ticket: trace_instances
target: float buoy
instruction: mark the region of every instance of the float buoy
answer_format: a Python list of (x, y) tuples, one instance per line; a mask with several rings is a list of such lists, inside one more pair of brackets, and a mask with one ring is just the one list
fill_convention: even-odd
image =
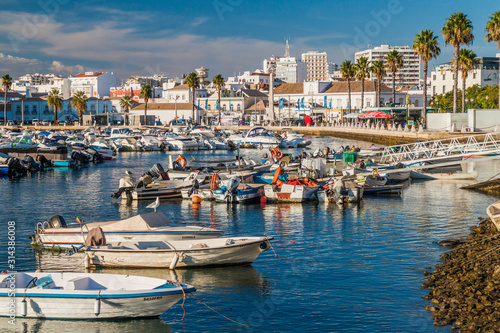
[(27, 316), (27, 303), (26, 299), (24, 299), (21, 301), (22, 305), (22, 316), (25, 317)]
[(201, 197), (197, 196), (193, 196), (192, 198), (192, 202), (198, 204), (200, 204), (202, 200)]
[(99, 297), (95, 299), (94, 306), (94, 313), (97, 317), (100, 314), (101, 304), (100, 298)]
[(264, 196), (260, 198), (261, 205), (262, 204), (266, 204), (267, 202), (267, 197)]

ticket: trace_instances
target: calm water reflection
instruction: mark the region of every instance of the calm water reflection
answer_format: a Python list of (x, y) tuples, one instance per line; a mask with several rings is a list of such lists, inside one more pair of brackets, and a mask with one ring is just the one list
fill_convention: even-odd
[[(217, 269), (177, 270), (102, 270), (101, 273), (114, 272), (152, 276), (194, 284), (198, 290), (194, 295), (225, 315), (257, 329), (247, 329), (220, 317), (191, 296), (185, 303), (186, 316), (182, 322), (183, 309), (179, 303), (157, 320), (139, 320), (120, 322), (83, 322), (20, 320), (16, 329), (20, 332), (123, 332), (214, 331), (276, 331), (415, 332), (446, 331), (450, 328), (434, 328), (424, 307), (428, 304), (420, 298), (426, 293), (419, 288), (424, 267), (435, 265), (444, 249), (433, 243), (443, 239), (468, 235), (470, 226), (477, 224), (477, 217), (486, 217), (485, 210), (496, 198), (458, 189), (471, 181), (428, 181), (411, 183), (405, 190), (403, 197), (366, 198), (361, 204), (348, 206), (342, 209), (335, 205), (313, 204), (262, 205), (258, 204), (232, 206), (204, 202), (198, 207), (187, 201), (163, 201), (160, 209), (171, 218), (186, 224), (213, 225), (223, 228), (225, 235), (268, 235), (276, 237), (273, 245), (278, 257), (271, 250), (260, 256), (253, 266)], [(122, 153), (117, 159), (98, 166), (75, 171), (59, 169), (14, 181), (0, 178), (2, 205), (0, 216), (4, 230), (0, 235), (0, 242), (6, 244), (6, 221), (17, 221), (17, 270), (56, 269), (83, 271), (82, 260), (77, 256), (71, 258), (50, 254), (38, 255), (29, 250), (29, 237), (37, 222), (46, 220), (56, 214), (62, 214), (70, 223), (78, 216), (88, 222), (123, 219), (146, 211), (147, 202), (134, 203), (131, 207), (110, 199), (110, 193), (116, 189), (120, 179), (128, 169), (137, 176), (157, 162), (167, 165), (168, 153)], [(500, 173), (500, 163), (490, 161), (475, 165), (482, 181)], [(200, 152), (185, 154), (189, 161), (193, 155), (201, 159), (224, 158), (232, 154), (227, 152)], [(316, 138), (314, 149), (327, 145), (336, 147), (354, 143), (328, 138)], [(264, 151), (246, 150), (241, 153), (259, 160)], [(6, 268), (6, 246), (2, 246), (0, 265)], [(12, 327), (0, 327), (3, 332)]]

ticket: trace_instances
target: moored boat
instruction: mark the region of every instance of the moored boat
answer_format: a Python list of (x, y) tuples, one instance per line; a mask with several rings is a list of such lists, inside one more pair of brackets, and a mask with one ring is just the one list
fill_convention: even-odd
[(187, 294), (196, 291), (193, 286), (156, 278), (138, 276), (111, 274), (51, 272), (6, 274), (0, 284), (0, 316), (10, 317), (12, 311), (16, 317), (55, 319), (116, 319), (121, 318), (158, 317), (169, 309)]

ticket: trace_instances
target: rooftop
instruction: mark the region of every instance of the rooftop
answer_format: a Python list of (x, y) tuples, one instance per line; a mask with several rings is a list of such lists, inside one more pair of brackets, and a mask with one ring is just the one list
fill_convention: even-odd
[[(192, 104), (190, 103), (148, 103), (148, 110), (154, 110), (171, 111), (176, 109), (177, 107), (177, 110), (191, 110), (192, 108)], [(144, 103), (141, 103), (131, 109), (131, 111), (144, 111)]]

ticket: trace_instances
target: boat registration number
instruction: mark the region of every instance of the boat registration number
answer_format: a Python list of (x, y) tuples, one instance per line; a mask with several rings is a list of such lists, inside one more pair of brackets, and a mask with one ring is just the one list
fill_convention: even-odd
[(144, 297), (144, 301), (150, 301), (155, 300), (162, 299), (162, 296), (155, 296), (153, 297)]

